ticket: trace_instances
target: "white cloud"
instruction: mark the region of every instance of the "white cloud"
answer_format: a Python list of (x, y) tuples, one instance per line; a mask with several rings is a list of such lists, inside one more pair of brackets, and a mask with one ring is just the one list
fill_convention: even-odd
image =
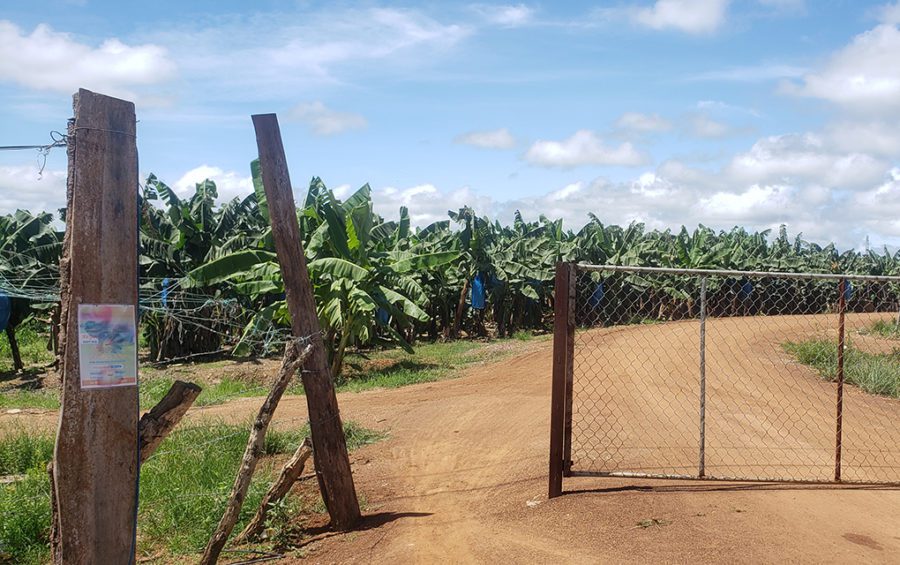
[(534, 14), (534, 9), (523, 4), (511, 5), (492, 5), (476, 4), (471, 7), (488, 22), (503, 27), (519, 27), (527, 24), (532, 21)]
[(689, 118), (688, 128), (690, 133), (698, 137), (709, 138), (719, 138), (724, 137), (734, 132), (727, 124), (717, 121), (703, 114), (695, 114)]
[(432, 184), (423, 184), (404, 189), (389, 187), (373, 190), (374, 211), (387, 219), (398, 217), (398, 211), (401, 206), (406, 206), (409, 211), (411, 222), (415, 225), (423, 227), (431, 223), (448, 219), (447, 212), (450, 210), (455, 211), (464, 206), (473, 207), (479, 215), (492, 215), (494, 211), (494, 201), (489, 197), (483, 196), (466, 187), (451, 191), (442, 191)]
[(769, 184), (803, 182), (844, 189), (857, 190), (879, 182), (889, 168), (888, 163), (864, 153), (854, 152), (841, 152), (829, 146), (823, 136), (808, 133), (803, 135), (793, 134), (767, 137), (756, 142), (749, 151), (736, 155), (725, 169), (728, 178), (737, 182)]
[(802, 77), (809, 70), (799, 66), (780, 63), (764, 63), (759, 65), (732, 67), (701, 72), (688, 77), (692, 81), (717, 81), (724, 82), (757, 83), (781, 79)]
[(189, 196), (194, 194), (195, 185), (207, 179), (215, 181), (220, 202), (226, 202), (236, 197), (243, 198), (253, 192), (252, 178), (248, 176), (243, 176), (234, 171), (225, 171), (221, 168), (207, 165), (202, 165), (188, 171), (171, 186), (179, 196)]
[(879, 20), (883, 23), (893, 25), (900, 24), (900, 2), (895, 2), (892, 4), (888, 4), (881, 7), (878, 11)]
[(502, 149), (509, 149), (516, 146), (517, 141), (513, 135), (505, 128), (494, 130), (470, 132), (457, 137), (455, 141), (461, 143), (483, 148)]
[(393, 69), (404, 75), (415, 65), (430, 63), (470, 34), (472, 30), (462, 25), (443, 23), (415, 9), (397, 8), (358, 8), (328, 7), (319, 10), (303, 12), (266, 13), (249, 16), (230, 16), (219, 19), (214, 26), (202, 27), (190, 24), (158, 33), (159, 40), (171, 45), (186, 74), (212, 84), (229, 100), (296, 95), (298, 90), (309, 90), (318, 86), (339, 84), (351, 75), (358, 82), (371, 75), (382, 77)]
[(884, 183), (869, 190), (856, 194), (851, 202), (850, 208), (856, 210), (868, 232), (882, 234), (900, 241), (900, 168), (893, 168)]
[(642, 133), (667, 131), (673, 127), (671, 123), (657, 114), (645, 114), (634, 112), (627, 112), (618, 118), (615, 125), (618, 129), (622, 130)]
[(700, 199), (698, 203), (698, 210), (705, 221), (725, 222), (743, 226), (748, 223), (778, 224), (790, 222), (796, 218), (794, 207), (795, 190), (792, 186), (776, 185), (761, 185), (755, 184), (740, 192), (721, 191)]
[(701, 100), (696, 103), (696, 107), (702, 111), (709, 111), (724, 114), (745, 114), (756, 118), (761, 117), (760, 112), (752, 108), (730, 104), (722, 101), (712, 100)]
[(315, 134), (325, 136), (333, 135), (355, 129), (361, 129), (367, 127), (367, 120), (361, 115), (353, 113), (336, 111), (327, 107), (320, 101), (302, 103), (295, 106), (288, 112), (288, 118), (306, 123)]
[[(782, 89), (788, 93), (822, 99), (834, 103), (854, 112), (879, 115), (900, 113), (900, 43), (900, 32), (895, 23), (884, 23), (855, 37), (850, 44), (833, 54), (829, 60), (820, 70), (805, 75), (800, 83), (785, 83)], [(900, 14), (900, 8), (893, 6), (894, 11)]]
[(41, 173), (36, 165), (8, 165), (0, 167), (0, 214), (12, 213), (17, 209), (29, 210), (33, 212), (46, 211), (56, 214), (57, 209), (66, 207), (66, 178), (67, 174), (65, 170), (45, 170)]
[(842, 152), (860, 152), (883, 157), (896, 158), (900, 157), (900, 121), (894, 120), (863, 120), (842, 120), (831, 124), (825, 128), (824, 135), (829, 145)]
[(165, 48), (152, 44), (130, 46), (113, 37), (94, 47), (74, 40), (69, 34), (55, 31), (47, 25), (40, 24), (29, 35), (10, 21), (0, 20), (0, 81), (12, 82), (31, 89), (53, 91), (71, 94), (81, 87), (133, 99), (137, 96), (133, 88), (159, 84), (174, 77), (176, 67)]
[(633, 21), (641, 25), (657, 30), (672, 29), (692, 34), (702, 34), (714, 32), (724, 24), (729, 0), (657, 0), (653, 6), (636, 9), (631, 14)]
[(542, 166), (567, 168), (585, 165), (609, 165), (636, 166), (647, 162), (648, 158), (634, 147), (632, 143), (626, 142), (614, 147), (607, 146), (595, 133), (589, 130), (579, 130), (567, 139), (560, 141), (537, 140), (525, 154), (525, 159), (530, 163)]

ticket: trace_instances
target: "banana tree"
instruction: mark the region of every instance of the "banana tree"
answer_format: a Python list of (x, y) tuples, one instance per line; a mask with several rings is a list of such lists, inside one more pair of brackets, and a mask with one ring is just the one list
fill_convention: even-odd
[[(411, 275), (413, 272), (446, 264), (458, 258), (458, 253), (418, 254), (399, 249), (387, 250), (404, 238), (409, 222), (386, 223), (373, 212), (370, 188), (366, 184), (342, 203), (317, 177), (311, 181), (305, 207), (298, 212), (317, 306), (317, 311), (334, 379), (340, 376), (347, 351), (353, 346), (395, 345), (411, 351), (408, 340), (400, 333), (418, 323), (428, 322), (426, 294)], [(287, 321), (285, 300), (276, 298), (285, 292), (275, 256), (270, 250), (241, 251), (224, 255), (189, 272), (186, 283), (190, 286), (226, 285), (230, 292), (242, 293), (252, 301), (270, 300), (248, 323), (242, 341), (234, 351), (239, 354), (250, 352), (251, 337), (256, 329), (267, 324)]]
[[(58, 278), (58, 267), (62, 244), (62, 234), (52, 227), (53, 216), (47, 212), (35, 214), (18, 209), (14, 214), (0, 216), (0, 290), (5, 290), (6, 314), (5, 332), (9, 342), (15, 371), (20, 371), (24, 369), (16, 337), (16, 328), (33, 317), (38, 311), (52, 311), (51, 320), (58, 319), (57, 305), (58, 293), (55, 282)], [(49, 348), (55, 349), (55, 330), (51, 327)]]

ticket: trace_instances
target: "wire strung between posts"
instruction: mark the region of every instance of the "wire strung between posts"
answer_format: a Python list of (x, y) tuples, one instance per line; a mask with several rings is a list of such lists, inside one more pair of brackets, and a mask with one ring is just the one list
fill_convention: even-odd
[(47, 158), (51, 150), (58, 147), (64, 147), (68, 145), (68, 136), (58, 131), (54, 130), (50, 132), (51, 143), (39, 145), (20, 145), (0, 146), (0, 151), (38, 150), (40, 164), (38, 172), (38, 179), (42, 178), (42, 174), (45, 168)]

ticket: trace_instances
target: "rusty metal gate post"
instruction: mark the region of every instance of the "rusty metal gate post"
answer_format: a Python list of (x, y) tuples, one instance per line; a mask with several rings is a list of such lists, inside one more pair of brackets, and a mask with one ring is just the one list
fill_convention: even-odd
[(706, 419), (706, 327), (707, 305), (707, 277), (703, 276), (701, 280), (700, 299), (700, 357), (699, 361), (700, 375), (700, 414), (699, 461), (698, 476), (701, 478), (705, 477)]
[(567, 477), (571, 476), (572, 461), (571, 457), (572, 447), (573, 390), (575, 335), (575, 315), (577, 288), (576, 284), (577, 278), (577, 265), (569, 263), (566, 321), (566, 389), (563, 466), (563, 475)]
[[(573, 355), (571, 351), (574, 345), (574, 319), (572, 315), (571, 300), (575, 298), (571, 288), (574, 277), (574, 266), (570, 263), (561, 262), (557, 264), (555, 278), (553, 359), (551, 401), (549, 480), (549, 499), (561, 495), (563, 474), (568, 466), (566, 459), (566, 444), (571, 432), (571, 405), (567, 398), (571, 385), (571, 362)], [(572, 444), (568, 442), (570, 450)]]
[(837, 386), (836, 419), (835, 463), (834, 474), (834, 482), (841, 482), (842, 432), (843, 402), (844, 368), (845, 330), (845, 320), (847, 285), (847, 279), (841, 278), (839, 284), (839, 294), (838, 309), (839, 317), (837, 361)]

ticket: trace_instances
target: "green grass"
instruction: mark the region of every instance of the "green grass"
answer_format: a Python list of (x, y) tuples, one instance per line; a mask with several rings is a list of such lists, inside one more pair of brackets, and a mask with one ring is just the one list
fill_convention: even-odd
[[(235, 398), (266, 396), (269, 389), (260, 384), (251, 383), (226, 377), (215, 383), (200, 383), (203, 390), (195, 402), (194, 406), (207, 406), (220, 404)], [(60, 405), (59, 392), (54, 389), (38, 389), (36, 390), (16, 390), (0, 393), (0, 409), (20, 408), (58, 409)], [(145, 410), (154, 406), (168, 391), (175, 379), (164, 376), (146, 378), (142, 376), (139, 388), (140, 406)]]
[[(888, 354), (875, 354), (864, 352), (849, 346), (845, 350), (844, 373), (845, 382), (859, 387), (868, 393), (892, 397), (900, 399), (900, 349)], [(783, 344), (784, 349), (802, 363), (815, 368), (824, 379), (834, 382), (837, 378), (837, 345), (830, 341), (812, 340), (798, 343), (790, 342)]]
[(29, 470), (44, 464), (52, 458), (54, 446), (52, 437), (45, 434), (36, 433), (22, 428), (16, 428), (6, 433), (0, 443), (0, 476), (25, 474)]
[[(498, 340), (489, 343), (466, 340), (426, 343), (416, 346), (414, 355), (398, 350), (385, 350), (366, 353), (354, 353), (348, 356), (343, 375), (336, 380), (336, 390), (355, 392), (377, 388), (395, 388), (418, 383), (435, 381), (455, 376), (468, 366), (488, 360), (497, 361), (516, 352), (516, 343), (548, 339), (548, 336), (536, 336), (530, 332), (521, 331), (515, 333), (512, 339)], [(213, 383), (197, 382), (203, 389), (195, 403), (196, 407), (220, 404), (236, 398), (261, 397), (269, 392), (265, 385), (242, 379), (225, 376)], [(56, 390), (41, 389), (9, 391), (0, 394), (0, 409), (19, 408), (55, 409), (59, 407), (59, 396)], [(166, 393), (176, 378), (164, 370), (142, 367), (140, 385), (140, 407), (146, 410), (155, 405)], [(288, 387), (287, 394), (303, 394), (303, 388), (298, 378)], [(219, 360), (202, 364), (204, 369), (218, 366), (225, 367), (234, 362)], [(176, 376), (183, 380), (191, 380), (189, 368)]]
[[(207, 406), (220, 404), (235, 398), (267, 396), (269, 390), (266, 386), (226, 377), (215, 383), (198, 383), (203, 389), (193, 405), (198, 406)], [(143, 409), (148, 409), (155, 405), (168, 391), (175, 379), (168, 377), (163, 376), (147, 379), (142, 379), (140, 385), (140, 404)]]
[[(139, 524), (139, 551), (145, 553), (163, 551), (170, 555), (194, 554), (202, 550), (223, 512), (249, 433), (249, 425), (231, 425), (220, 423), (204, 423), (180, 428), (162, 443), (157, 452), (146, 461), (141, 470)], [(36, 563), (46, 559), (49, 553), (48, 536), (50, 519), (49, 482), (45, 468), (52, 454), (52, 435), (32, 435), (16, 431), (0, 439), (0, 466), (16, 474), (26, 474), (25, 478), (8, 485), (0, 485), (0, 562)], [(280, 468), (272, 459), (262, 459), (258, 467), (244, 503), (240, 520), (234, 531), (239, 532), (258, 507), (259, 501)], [(290, 432), (270, 430), (266, 438), (264, 453), (268, 455), (292, 453), (309, 432), (307, 426)], [(382, 434), (368, 430), (352, 422), (344, 424), (348, 447), (354, 449), (382, 438)], [(294, 500), (288, 508), (298, 510), (298, 503)], [(282, 519), (287, 520), (292, 513), (282, 513)]]
[(468, 366), (489, 360), (496, 361), (515, 353), (515, 346), (503, 347), (513, 341), (535, 340), (542, 338), (521, 336), (517, 334), (513, 340), (499, 340), (489, 343), (465, 340), (421, 344), (416, 346), (414, 355), (398, 350), (379, 351), (365, 357), (359, 353), (348, 357), (343, 373), (336, 382), (336, 390), (355, 392), (377, 388), (395, 388), (418, 383), (431, 382), (456, 376)]
[(51, 517), (49, 477), (45, 469), (35, 466), (27, 472), (26, 478), (11, 485), (0, 485), (0, 563), (11, 563), (34, 564), (45, 563), (49, 555), (49, 528)]
[(892, 339), (900, 340), (900, 325), (895, 321), (890, 321), (881, 320), (877, 321), (863, 332), (867, 334), (874, 334), (881, 337)]
[(36, 390), (18, 390), (4, 391), (0, 392), (0, 409), (9, 409), (16, 408), (23, 409), (27, 408), (48, 409), (50, 410), (59, 408), (60, 404), (58, 391), (54, 389), (38, 389)]
[[(48, 336), (45, 325), (32, 320), (21, 325), (15, 330), (16, 337), (23, 363), (26, 368), (35, 365), (47, 365), (53, 361), (53, 353), (47, 350)], [(14, 369), (12, 354), (5, 330), (0, 336), (0, 376), (4, 373), (12, 373)]]

